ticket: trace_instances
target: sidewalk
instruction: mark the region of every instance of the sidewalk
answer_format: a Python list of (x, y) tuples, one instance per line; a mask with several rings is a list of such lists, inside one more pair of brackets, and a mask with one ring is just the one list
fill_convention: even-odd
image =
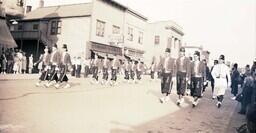
[(8, 74), (4, 75), (2, 73), (0, 76), (0, 81), (9, 80), (25, 80), (34, 79), (38, 79), (39, 78), (39, 74)]

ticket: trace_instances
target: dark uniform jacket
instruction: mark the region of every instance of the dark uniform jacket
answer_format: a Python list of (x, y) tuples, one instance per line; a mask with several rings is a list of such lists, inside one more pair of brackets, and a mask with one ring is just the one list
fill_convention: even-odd
[(200, 60), (198, 65), (197, 67), (194, 60), (191, 64), (191, 77), (204, 77), (202, 78), (206, 79), (206, 69), (205, 64), (201, 61)]
[(138, 63), (137, 66), (137, 71), (143, 71), (144, 69), (144, 65), (142, 63)]
[(112, 59), (111, 66), (113, 69), (118, 69), (120, 65), (120, 63), (118, 59), (114, 59), (113, 61)]
[(61, 55), (59, 51), (54, 51), (51, 55), (50, 59), (50, 63), (53, 65), (60, 65), (61, 59)]
[(70, 54), (66, 52), (63, 52), (61, 56), (61, 65), (67, 65), (71, 66), (72, 64)]
[(100, 65), (100, 59), (93, 59), (92, 62), (92, 66), (94, 66), (99, 67)]
[(170, 73), (174, 74), (175, 70), (175, 59), (171, 57), (167, 57), (163, 58), (160, 62), (160, 66), (162, 67), (162, 72), (166, 73)]
[(47, 53), (44, 53), (41, 57), (40, 55), (40, 59), (36, 62), (35, 63), (37, 64), (41, 62), (43, 62), (43, 65), (47, 65), (45, 66), (50, 65), (51, 54)]
[(102, 64), (103, 68), (105, 68), (109, 69), (111, 64), (110, 65), (110, 61), (107, 59), (108, 60), (103, 59)]

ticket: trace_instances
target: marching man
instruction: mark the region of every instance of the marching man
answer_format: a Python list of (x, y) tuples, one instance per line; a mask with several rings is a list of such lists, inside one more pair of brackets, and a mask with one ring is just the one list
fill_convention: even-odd
[(168, 47), (165, 52), (165, 57), (161, 62), (161, 63), (163, 67), (161, 81), (161, 93), (165, 96), (161, 98), (160, 97), (160, 102), (162, 103), (166, 102), (170, 100), (169, 95), (171, 92), (172, 84), (171, 86), (172, 81), (172, 77), (174, 73), (175, 59), (170, 56), (170, 53), (171, 51)]
[(139, 58), (138, 60), (136, 72), (137, 80), (137, 82), (138, 84), (141, 79), (141, 76), (143, 72), (144, 66), (142, 62), (141, 62)]
[(57, 47), (56, 43), (52, 48), (52, 53), (50, 59), (51, 69), (50, 71), (49, 82), (44, 86), (49, 87), (52, 85), (52, 81), (55, 80), (57, 82), (58, 82), (58, 78), (57, 74), (59, 70), (60, 59), (61, 57), (60, 53), (57, 48)]
[(130, 79), (129, 74), (129, 73), (131, 69), (131, 65), (129, 60), (127, 58), (124, 65), (125, 76), (124, 78), (128, 83), (129, 81), (129, 77)]
[(191, 88), (190, 86), (191, 92), (191, 97), (192, 95), (194, 99), (192, 105), (194, 107), (196, 107), (198, 105), (199, 101), (202, 96), (202, 91), (203, 87), (204, 79), (206, 79), (205, 65), (204, 65), (202, 61), (200, 61), (200, 52), (196, 51), (195, 50), (194, 56), (194, 60), (191, 64)]
[(99, 71), (100, 59), (99, 61), (98, 56), (99, 55), (95, 54), (95, 57), (92, 61), (92, 74), (93, 74), (92, 78), (93, 78), (91, 82), (91, 83), (95, 83), (98, 84), (99, 83), (98, 80), (98, 75)]
[(112, 65), (110, 66), (112, 66), (111, 70), (112, 72), (111, 77), (111, 81), (110, 85), (116, 85), (117, 83), (117, 71), (120, 65), (119, 59), (118, 61), (116, 54), (114, 58), (112, 61)]
[(34, 67), (37, 63), (38, 65), (41, 61), (43, 65), (42, 64), (42, 68), (43, 72), (42, 70), (41, 75), (38, 82), (36, 84), (37, 87), (41, 85), (40, 84), (42, 81), (49, 80), (49, 76), (48, 76), (50, 69), (50, 56), (51, 58), (50, 52), (47, 46), (46, 46), (44, 50), (44, 53), (37, 62), (34, 63)]
[(177, 89), (177, 93), (179, 97), (178, 96), (177, 105), (183, 104), (182, 103), (184, 102), (184, 98), (183, 98), (186, 92), (187, 84), (187, 82), (190, 82), (190, 75), (191, 77), (190, 70), (190, 59), (186, 57), (185, 56), (185, 48), (180, 48), (180, 55), (176, 61), (176, 72), (177, 70), (176, 76), (177, 74), (176, 78), (177, 82), (176, 80), (177, 86), (176, 84)]
[(107, 83), (109, 75), (108, 70), (109, 72), (110, 66), (110, 62), (108, 58), (108, 55), (106, 54), (103, 61), (103, 69), (102, 67), (103, 71), (103, 75), (101, 84), (103, 85)]
[(231, 86), (231, 78), (229, 68), (228, 66), (224, 64), (225, 60), (225, 56), (224, 55), (220, 55), (219, 60), (219, 64), (216, 64), (213, 68), (212, 73), (211, 71), (212, 76), (214, 79), (215, 84), (214, 93), (217, 97), (218, 102), (216, 104), (218, 108), (220, 108), (222, 104), (223, 98), (224, 100), (224, 95), (227, 88)]
[(68, 70), (68, 68), (71, 68), (72, 67), (71, 58), (68, 52), (66, 51), (68, 51), (67, 46), (66, 44), (63, 44), (61, 56), (60, 67), (60, 74), (57, 84), (56, 83), (55, 88), (59, 89), (57, 88), (59, 88), (61, 83), (64, 82), (66, 82), (66, 84), (64, 88), (70, 88), (70, 84), (68, 82), (68, 78), (66, 74), (67, 74)]

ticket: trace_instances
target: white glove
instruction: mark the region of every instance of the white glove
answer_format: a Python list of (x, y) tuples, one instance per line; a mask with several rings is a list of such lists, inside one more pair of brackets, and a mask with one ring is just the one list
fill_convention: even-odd
[(231, 87), (231, 82), (228, 82), (228, 87)]
[(59, 71), (59, 68), (57, 67), (56, 66), (55, 71)]

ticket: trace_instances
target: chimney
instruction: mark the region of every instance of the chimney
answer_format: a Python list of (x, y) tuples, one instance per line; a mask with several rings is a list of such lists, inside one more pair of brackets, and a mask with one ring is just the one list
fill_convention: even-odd
[(40, 0), (39, 3), (39, 8), (45, 7), (44, 6), (44, 0)]
[(32, 8), (33, 7), (28, 5), (26, 8), (26, 14), (30, 12), (31, 12)]

